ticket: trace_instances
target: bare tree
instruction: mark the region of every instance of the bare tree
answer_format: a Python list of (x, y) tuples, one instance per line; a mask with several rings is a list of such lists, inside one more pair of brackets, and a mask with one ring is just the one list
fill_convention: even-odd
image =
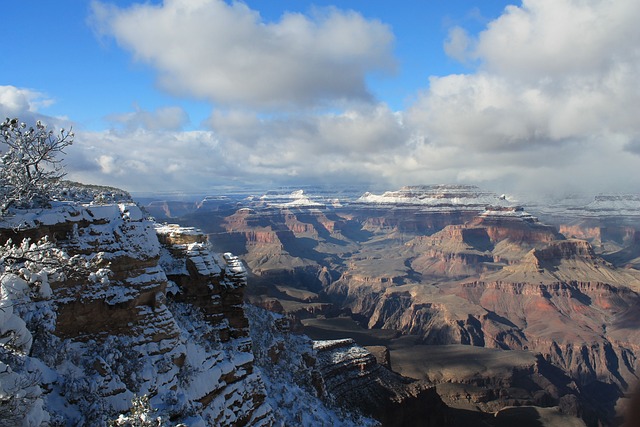
[(72, 144), (74, 135), (71, 130), (67, 131), (63, 129), (56, 135), (38, 120), (33, 128), (16, 119), (6, 119), (0, 126), (0, 142), (4, 143), (0, 166), (0, 213), (4, 213), (10, 206), (23, 207), (30, 207), (45, 203), (50, 199), (52, 190), (65, 174), (62, 169), (61, 160), (58, 156), (64, 153), (64, 149)]

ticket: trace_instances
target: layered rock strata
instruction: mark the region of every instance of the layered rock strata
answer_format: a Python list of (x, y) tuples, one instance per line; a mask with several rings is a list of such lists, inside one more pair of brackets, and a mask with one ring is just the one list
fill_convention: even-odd
[(435, 389), (424, 383), (407, 378), (393, 372), (378, 363), (374, 355), (366, 349), (355, 344), (351, 338), (342, 340), (316, 341), (312, 345), (316, 354), (317, 366), (321, 374), (327, 394), (335, 401), (347, 407), (357, 408), (367, 415), (380, 420), (383, 426), (410, 426), (418, 423), (423, 426), (445, 426), (451, 423), (451, 417)]
[(243, 288), (246, 284), (246, 274), (240, 262), (230, 254), (219, 256), (211, 251), (205, 237), (196, 230), (172, 226), (154, 227), (135, 204), (83, 205), (75, 203), (58, 203), (52, 209), (17, 212), (0, 223), (0, 234), (3, 244), (9, 237), (15, 242), (46, 237), (77, 263), (51, 284), (51, 294), (43, 300), (26, 299), (19, 313), (33, 333), (33, 342), (28, 356), (15, 353), (9, 358), (5, 345), (2, 362), (24, 377), (37, 378), (41, 394), (32, 407), (38, 406), (43, 420), (53, 423), (80, 425), (102, 425), (128, 409), (134, 395), (148, 395), (158, 414), (172, 421), (194, 425), (270, 425), (273, 420), (270, 406), (264, 402), (265, 390), (261, 377), (254, 367), (247, 321), (242, 309)]
[[(256, 364), (262, 369), (268, 392), (268, 400), (274, 408), (276, 418), (282, 420), (285, 425), (320, 426), (347, 425), (367, 426), (371, 425), (394, 426), (412, 426), (417, 424), (427, 426), (449, 426), (450, 414), (432, 386), (394, 373), (379, 363), (370, 351), (357, 345), (352, 339), (324, 341), (313, 341), (306, 336), (292, 332), (295, 327), (295, 319), (289, 316), (283, 316), (249, 305), (245, 309), (250, 319), (252, 336), (255, 341)], [(282, 410), (288, 407), (294, 407), (290, 413)], [(282, 383), (288, 384), (287, 390), (283, 388)]]

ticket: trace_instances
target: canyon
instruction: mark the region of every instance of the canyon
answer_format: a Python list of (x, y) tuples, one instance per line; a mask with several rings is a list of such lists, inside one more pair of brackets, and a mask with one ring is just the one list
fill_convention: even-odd
[(509, 199), (471, 186), (418, 186), (382, 193), (275, 191), (257, 197), (248, 194), (207, 197), (197, 202), (144, 200), (136, 203), (122, 190), (73, 185), (47, 207), (13, 210), (0, 221), (3, 266), (0, 325), (0, 412), (6, 425), (129, 425), (141, 405), (168, 425), (270, 426), (274, 425), (451, 426), (480, 425), (500, 426), (533, 420), (543, 426), (616, 425), (637, 380), (640, 306), (639, 235), (632, 197), (601, 197), (586, 207), (572, 209), (534, 205), (536, 215)]
[[(295, 318), (304, 332), (317, 339), (350, 339), (372, 349), (372, 353), (398, 373), (433, 385), (447, 406), (481, 416), (515, 406), (532, 408), (551, 425), (566, 416), (588, 425), (614, 425), (627, 393), (637, 382), (639, 284), (639, 215), (635, 196), (599, 196), (584, 206), (531, 203), (535, 216), (506, 197), (465, 185), (407, 187), (377, 195), (371, 193), (342, 195), (301, 190), (204, 199), (201, 203), (183, 204), (174, 215), (168, 203), (150, 202), (145, 208), (160, 221), (168, 219), (204, 230), (216, 249), (231, 248), (247, 266), (250, 281), (244, 298), (250, 303)], [(447, 364), (454, 360), (476, 360), (475, 369), (456, 369)]]
[(436, 426), (448, 423), (448, 410), (433, 385), (393, 373), (368, 350), (349, 340), (315, 341), (297, 332), (295, 319), (243, 303), (248, 274), (242, 262), (230, 252), (215, 252), (208, 237), (196, 228), (153, 222), (124, 191), (76, 185), (64, 191), (64, 200), (52, 200), (48, 207), (13, 209), (0, 220), (3, 271), (0, 292), (0, 425), (14, 426), (113, 425), (250, 426), (297, 425), (407, 425), (418, 416), (425, 425)]

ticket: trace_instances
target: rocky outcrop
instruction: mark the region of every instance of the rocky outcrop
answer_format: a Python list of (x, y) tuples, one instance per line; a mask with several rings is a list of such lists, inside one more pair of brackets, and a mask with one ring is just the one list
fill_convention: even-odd
[(410, 252), (418, 255), (411, 262), (411, 266), (422, 275), (429, 277), (467, 277), (486, 270), (485, 263), (493, 262), (491, 251), (493, 245), (485, 228), (472, 228), (461, 225), (450, 225), (431, 236), (420, 236), (410, 241), (406, 245)]
[(411, 267), (426, 278), (464, 278), (499, 269), (506, 265), (516, 262), (532, 248), (541, 248), (558, 239), (564, 238), (551, 227), (539, 223), (536, 218), (527, 213), (521, 207), (489, 207), (472, 220), (463, 225), (449, 225), (430, 236), (418, 236), (405, 245), (407, 255), (411, 257)]
[(585, 260), (592, 261), (596, 259), (596, 256), (590, 244), (583, 240), (575, 240), (571, 240), (554, 242), (544, 248), (532, 250), (531, 255), (536, 260), (538, 264), (546, 262), (559, 263), (563, 260), (581, 258)]
[(315, 341), (313, 347), (316, 353), (317, 366), (322, 377), (327, 394), (335, 401), (346, 407), (357, 408), (365, 414), (381, 421), (383, 426), (412, 426), (417, 419), (425, 426), (446, 426), (451, 421), (444, 404), (433, 387), (407, 378), (390, 371), (376, 361), (375, 357), (366, 349), (355, 344), (352, 339), (329, 341)]
[[(65, 424), (102, 425), (128, 409), (133, 396), (147, 394), (160, 415), (178, 423), (216, 425), (270, 425), (273, 420), (270, 406), (264, 402), (265, 390), (259, 373), (254, 369), (247, 321), (242, 309), (243, 289), (246, 284), (246, 273), (240, 262), (230, 254), (219, 256), (211, 252), (205, 236), (195, 230), (173, 226), (155, 227), (134, 204), (87, 205), (61, 203), (48, 210), (18, 212), (0, 223), (0, 235), (19, 241), (23, 238), (45, 236), (75, 261), (75, 266), (51, 283), (51, 293), (48, 299), (25, 306), (21, 315), (35, 332), (30, 356), (18, 356), (23, 361), (2, 360), (15, 370), (26, 369), (40, 378), (42, 409), (52, 421)], [(33, 312), (34, 304), (43, 308)]]
[(564, 238), (553, 227), (540, 223), (537, 218), (526, 212), (522, 207), (517, 206), (515, 207), (488, 207), (468, 224), (469, 228), (478, 227), (483, 227), (491, 241), (495, 243), (506, 240), (520, 244), (536, 245), (545, 244)]

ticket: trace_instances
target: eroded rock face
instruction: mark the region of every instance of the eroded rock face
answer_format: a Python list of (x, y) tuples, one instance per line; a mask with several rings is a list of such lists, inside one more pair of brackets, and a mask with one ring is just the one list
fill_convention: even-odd
[(104, 425), (119, 413), (128, 411), (132, 396), (147, 394), (159, 414), (177, 423), (216, 425), (270, 425), (273, 421), (270, 405), (264, 403), (265, 391), (260, 374), (254, 370), (247, 320), (242, 309), (243, 289), (246, 284), (246, 273), (237, 258), (230, 254), (219, 256), (211, 251), (205, 236), (195, 230), (169, 226), (155, 228), (135, 204), (87, 205), (65, 203), (44, 211), (20, 212), (0, 224), (0, 236), (15, 239), (46, 236), (71, 256), (77, 255), (85, 259), (86, 270), (68, 272), (67, 277), (51, 284), (52, 298), (38, 303), (46, 306), (45, 316), (35, 315), (27, 309), (21, 314), (35, 331), (31, 354), (21, 362), (40, 375), (42, 408), (54, 422), (83, 425)]
[[(583, 404), (598, 409), (600, 416), (611, 420), (613, 403), (629, 385), (635, 384), (640, 366), (637, 361), (638, 331), (633, 327), (640, 305), (637, 272), (616, 269), (603, 259), (596, 256), (587, 241), (561, 240), (541, 249), (533, 249), (518, 263), (506, 266), (502, 270), (481, 275), (479, 279), (431, 285), (417, 284), (389, 287), (372, 299), (371, 294), (351, 303), (354, 310), (358, 309), (369, 318), (369, 327), (395, 329), (407, 334), (420, 335), (422, 343), (434, 345), (461, 344), (509, 350), (519, 349), (541, 353), (546, 361), (559, 368), (576, 382)], [(350, 293), (352, 299), (359, 295)]]
[[(391, 280), (371, 269), (372, 277), (358, 276), (348, 271), (326, 289), (355, 313), (368, 319), (368, 327), (398, 330), (405, 334), (421, 336), (421, 343), (433, 345), (461, 344), (508, 350), (523, 350), (541, 353), (547, 362), (559, 368), (577, 383), (580, 404), (596, 409), (602, 419), (613, 419), (613, 403), (627, 387), (637, 382), (637, 332), (631, 326), (640, 307), (638, 273), (634, 270), (617, 268), (596, 254), (591, 245), (584, 240), (564, 239), (551, 229), (529, 221), (505, 219), (487, 221), (483, 218), (463, 226), (449, 226), (431, 236), (418, 237), (405, 245), (406, 252), (398, 252), (398, 258), (417, 253), (409, 265), (422, 276), (414, 283), (408, 270), (404, 280)], [(359, 262), (352, 271), (362, 268), (364, 262)], [(394, 265), (389, 259), (385, 265)]]
[(366, 349), (355, 344), (352, 339), (328, 341), (315, 341), (313, 347), (316, 353), (317, 365), (323, 379), (327, 394), (335, 401), (347, 407), (357, 408), (365, 414), (380, 420), (383, 426), (414, 426), (417, 419), (423, 426), (445, 426), (452, 422), (444, 404), (436, 392), (434, 387), (399, 375), (389, 370), (377, 362), (376, 357)]
[[(561, 220), (552, 222), (561, 229), (545, 225), (519, 207), (509, 206), (507, 199), (467, 186), (418, 186), (378, 195), (368, 193), (351, 203), (311, 209), (251, 204), (252, 209), (225, 213), (221, 227), (211, 224), (212, 233), (268, 233), (270, 239), (244, 238), (240, 252), (257, 278), (249, 300), (301, 317), (348, 315), (364, 327), (390, 329), (417, 336), (424, 345), (469, 345), (506, 351), (517, 350), (542, 354), (545, 361), (576, 381), (576, 398), (581, 404), (598, 393), (609, 404), (636, 379), (637, 365), (636, 332), (638, 305), (638, 268), (640, 260), (636, 217), (625, 214), (625, 222), (601, 217), (588, 219), (564, 208)], [(597, 398), (588, 405), (598, 407)], [(609, 408), (601, 408), (604, 419)], [(559, 399), (556, 403), (571, 406)]]
[(488, 207), (485, 211), (464, 225), (449, 225), (440, 231), (430, 236), (419, 236), (406, 244), (408, 256), (415, 254), (410, 265), (423, 276), (438, 278), (463, 278), (498, 269), (507, 264), (516, 262), (532, 248), (543, 248), (553, 241), (565, 238), (552, 227), (539, 223), (537, 219), (526, 212), (520, 207), (510, 208)]
[[(448, 405), (462, 409), (481, 408), (484, 412), (492, 413), (506, 406), (534, 405), (541, 407), (558, 407), (564, 401), (577, 400), (578, 387), (568, 376), (535, 353), (514, 350), (508, 352), (480, 347), (463, 345), (443, 345), (435, 346), (412, 343), (415, 337), (402, 337), (391, 346), (391, 355), (399, 372), (413, 378), (427, 379), (431, 384), (435, 384), (439, 395)], [(574, 408), (565, 407), (562, 411), (565, 415), (580, 416), (589, 410), (578, 403)]]

